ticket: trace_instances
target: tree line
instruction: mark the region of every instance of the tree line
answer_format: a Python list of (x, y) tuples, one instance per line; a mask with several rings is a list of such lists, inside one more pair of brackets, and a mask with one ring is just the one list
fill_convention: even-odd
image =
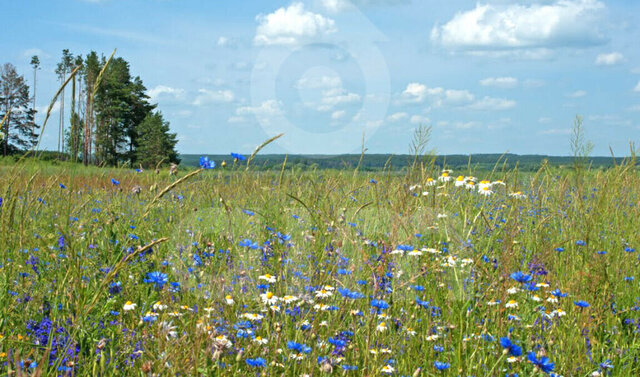
[[(85, 164), (110, 165), (128, 164), (135, 166), (151, 167), (161, 163), (178, 163), (179, 159), (176, 151), (177, 135), (170, 131), (170, 125), (151, 102), (141, 77), (132, 75), (129, 63), (122, 57), (107, 58), (93, 51), (85, 55), (75, 55), (65, 48), (54, 72), (61, 85), (69, 79), (69, 83), (63, 88), (58, 101), (57, 153), (67, 159)], [(34, 148), (37, 144), (41, 126), (35, 123), (37, 72), (41, 69), (39, 56), (33, 56), (30, 62), (33, 69), (33, 89), (32, 94), (24, 78), (11, 63), (6, 63), (0, 69), (0, 119), (4, 119), (1, 129), (2, 155), (6, 156)]]

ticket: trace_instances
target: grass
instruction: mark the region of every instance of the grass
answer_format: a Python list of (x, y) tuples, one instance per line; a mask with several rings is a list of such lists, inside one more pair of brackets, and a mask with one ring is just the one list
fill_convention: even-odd
[[(491, 186), (492, 196), (437, 180), (442, 173), (427, 165), (406, 173), (296, 170), (253, 171), (242, 162), (204, 171), (161, 172), (85, 167), (67, 163), (42, 165), (28, 160), (18, 163), (0, 163), (0, 375), (322, 375), (374, 376), (388, 373), (411, 376), (528, 376), (554, 373), (565, 376), (591, 376), (593, 372), (614, 376), (640, 376), (640, 309), (638, 244), (640, 179), (632, 160), (609, 169), (576, 173), (547, 166), (530, 175), (504, 169), (478, 173), (478, 180), (502, 181)], [(553, 372), (528, 360), (529, 352), (554, 364)], [(506, 350), (503, 337), (517, 345)], [(428, 186), (427, 177), (436, 178), (436, 186)], [(522, 191), (521, 199), (509, 194)]]

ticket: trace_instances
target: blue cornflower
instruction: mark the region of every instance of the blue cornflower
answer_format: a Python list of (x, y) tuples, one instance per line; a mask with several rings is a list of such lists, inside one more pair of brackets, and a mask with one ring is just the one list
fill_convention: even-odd
[(635, 249), (634, 248), (626, 247), (625, 248), (625, 252), (631, 253), (635, 252)]
[(500, 339), (500, 343), (503, 348), (510, 354), (517, 357), (522, 355), (522, 348), (514, 343), (507, 337), (501, 337)]
[(554, 251), (560, 252), (564, 252), (564, 248), (562, 247), (558, 247), (554, 249), (556, 250)]
[(381, 310), (389, 308), (389, 304), (386, 301), (382, 300), (372, 300), (371, 302), (371, 306), (378, 309), (379, 310)]
[(519, 271), (518, 272), (512, 273), (510, 276), (512, 279), (520, 283), (527, 283), (531, 281), (532, 279), (531, 275), (525, 274), (523, 272)]
[(110, 283), (109, 288), (109, 293), (113, 295), (119, 294), (121, 292), (122, 288), (121, 282), (119, 281), (115, 282)]
[(257, 357), (259, 358), (250, 359), (246, 359), (246, 364), (252, 367), (264, 367), (266, 366), (266, 362), (265, 359), (261, 358)]
[(259, 247), (258, 243), (253, 241), (249, 239), (243, 239), (242, 241), (238, 243), (239, 246), (246, 247), (253, 249), (258, 249)]
[(242, 154), (234, 153), (232, 151), (231, 155), (235, 160), (242, 161), (246, 160), (245, 156), (241, 155)]
[(111, 181), (114, 186), (118, 186), (120, 183), (119, 181), (113, 178), (112, 177)]
[(311, 347), (308, 346), (304, 344), (293, 342), (295, 341), (288, 341), (287, 343), (287, 347), (292, 350), (296, 351), (299, 353), (303, 353), (307, 354), (311, 351)]
[(529, 352), (527, 356), (528, 360), (532, 363), (539, 369), (546, 373), (550, 373), (554, 368), (554, 363), (550, 362), (548, 357), (542, 357), (538, 360), (534, 352)]
[(600, 369), (603, 370), (613, 369), (614, 367), (610, 360), (608, 359), (603, 362), (599, 364)]
[(342, 365), (342, 369), (345, 370), (350, 371), (354, 371), (358, 369), (358, 367), (354, 365)]
[(202, 156), (204, 157), (200, 157), (199, 163), (201, 168), (204, 169), (214, 169), (215, 167), (215, 162), (211, 160), (206, 156)]
[(449, 363), (436, 361), (435, 360), (434, 365), (437, 370), (445, 370), (451, 367)]
[(66, 189), (66, 186), (64, 184), (60, 183), (59, 184), (60, 188), (62, 189)]
[(63, 250), (65, 247), (65, 241), (64, 236), (61, 235), (58, 240), (58, 245), (60, 250)]
[(574, 301), (574, 304), (579, 307), (584, 308), (588, 307), (591, 305), (587, 302), (582, 300), (577, 300), (579, 301)]
[(154, 284), (156, 288), (161, 289), (168, 281), (168, 277), (166, 274), (159, 272), (155, 271), (147, 274), (147, 278), (143, 280), (146, 283), (150, 283)]
[(563, 293), (558, 289), (556, 289), (551, 292), (551, 293), (553, 296), (562, 298), (567, 296), (567, 293)]
[(586, 245), (585, 241), (581, 240), (577, 240), (576, 243), (577, 246), (584, 246)]
[(3, 199), (1, 196), (0, 198), (0, 206), (1, 208), (3, 203)]

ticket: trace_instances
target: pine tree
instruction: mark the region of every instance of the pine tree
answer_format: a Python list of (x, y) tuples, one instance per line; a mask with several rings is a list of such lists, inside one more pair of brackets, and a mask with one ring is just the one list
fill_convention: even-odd
[(2, 154), (6, 156), (11, 153), (18, 151), (32, 148), (37, 142), (37, 135), (35, 132), (38, 127), (34, 122), (35, 111), (30, 105), (29, 87), (26, 83), (24, 77), (18, 74), (15, 67), (11, 63), (6, 63), (0, 69), (0, 119), (5, 119), (2, 129), (2, 138), (0, 138), (2, 145)]
[[(96, 150), (96, 157), (99, 162), (115, 165), (122, 162), (134, 163), (136, 156), (135, 152), (138, 134), (136, 130), (138, 125), (143, 121), (147, 114), (156, 107), (150, 104), (142, 80), (138, 77), (132, 79), (129, 69), (129, 63), (122, 58), (113, 58), (109, 64), (102, 78), (95, 100), (96, 126), (95, 136)], [(103, 57), (102, 65), (106, 64)]]
[(136, 149), (137, 162), (145, 167), (155, 167), (159, 162), (170, 163), (179, 163), (178, 155), (175, 149), (177, 142), (177, 137), (175, 133), (171, 133), (169, 125), (164, 119), (160, 111), (156, 111), (148, 114), (142, 122), (137, 127), (138, 138), (137, 141), (138, 145)]

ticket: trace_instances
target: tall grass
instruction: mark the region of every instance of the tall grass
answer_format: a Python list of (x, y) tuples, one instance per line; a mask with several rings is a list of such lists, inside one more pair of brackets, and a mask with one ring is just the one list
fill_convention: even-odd
[[(177, 177), (161, 172), (81, 167), (71, 164), (45, 165), (23, 160), (18, 168), (0, 164), (0, 291), (0, 374), (87, 375), (337, 375), (379, 375), (392, 370), (395, 375), (448, 376), (526, 376), (546, 374), (527, 359), (527, 352), (549, 357), (558, 376), (588, 376), (597, 371), (614, 376), (640, 375), (638, 332), (640, 328), (638, 281), (639, 178), (633, 161), (602, 171), (583, 171), (584, 185), (576, 185), (572, 174), (546, 165), (533, 175), (498, 167), (492, 172), (478, 172), (478, 180), (490, 177), (492, 196), (438, 179), (442, 172), (418, 157), (408, 176), (342, 171), (298, 172), (285, 166), (273, 172), (256, 172), (238, 164), (196, 173), (182, 170)], [(523, 348), (520, 356), (503, 353), (502, 336)], [(295, 296), (291, 302), (273, 299), (273, 305), (262, 303), (267, 291), (276, 297)], [(520, 270), (529, 282), (517, 282), (511, 275)], [(276, 277), (275, 284), (262, 279), (266, 274)], [(558, 298), (551, 293), (557, 289), (568, 296)], [(261, 315), (261, 319), (247, 319), (246, 313)], [(508, 195), (521, 190), (523, 197)], [(429, 187), (429, 176), (438, 183)]]

